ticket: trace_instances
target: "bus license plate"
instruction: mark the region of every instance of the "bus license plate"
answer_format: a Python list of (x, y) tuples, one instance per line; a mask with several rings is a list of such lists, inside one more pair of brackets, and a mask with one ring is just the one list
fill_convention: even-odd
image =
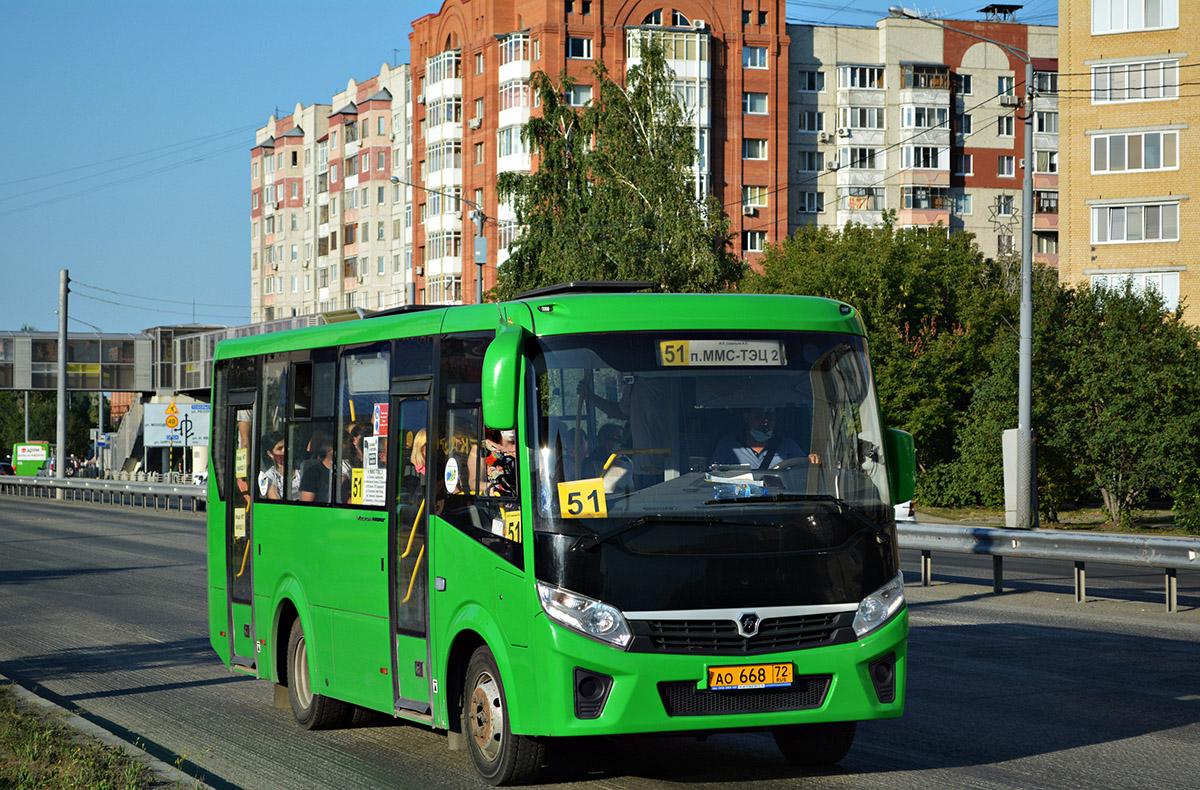
[(793, 684), (793, 663), (772, 663), (762, 664), (715, 667), (708, 667), (708, 689), (713, 690), (755, 689), (788, 686)]

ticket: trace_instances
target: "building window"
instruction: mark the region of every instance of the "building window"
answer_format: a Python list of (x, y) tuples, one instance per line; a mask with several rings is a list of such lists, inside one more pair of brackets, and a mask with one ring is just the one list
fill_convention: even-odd
[(910, 169), (944, 170), (949, 168), (949, 149), (944, 147), (926, 146), (904, 146), (901, 151), (902, 157), (901, 169)]
[(1043, 173), (1052, 174), (1058, 172), (1058, 151), (1043, 151), (1035, 151), (1035, 173)]
[(801, 151), (797, 153), (798, 159), (798, 170), (802, 172), (818, 172), (824, 169), (824, 156), (823, 152), (817, 151)]
[(1179, 27), (1179, 0), (1092, 0), (1092, 35), (1170, 28)]
[[(924, 129), (945, 127), (948, 122), (948, 107), (926, 107), (904, 106), (902, 110), (902, 128), (920, 128)], [(877, 108), (882, 115), (882, 108)], [(882, 128), (882, 126), (870, 128)]]
[(944, 187), (910, 186), (901, 186), (901, 208), (906, 209), (933, 210), (945, 210), (948, 206), (947, 198), (948, 190)]
[(1050, 255), (1056, 255), (1058, 252), (1058, 233), (1035, 233), (1035, 251), (1037, 254)]
[(1058, 134), (1058, 112), (1040, 111), (1035, 111), (1034, 128), (1035, 132)]
[(885, 129), (885, 111), (883, 107), (852, 107), (839, 108), (839, 127), (853, 129)]
[(1007, 155), (1000, 155), (998, 158), (997, 175), (1003, 177), (1013, 177), (1015, 174), (1015, 161), (1013, 156)]
[(385, 227), (384, 222), (380, 221), (377, 224), (377, 240), (381, 241), (385, 241)]
[(1012, 255), (1014, 251), (1014, 236), (1011, 234), (999, 234), (997, 237), (997, 255)]
[(750, 160), (765, 160), (768, 158), (767, 139), (745, 138), (743, 141), (743, 158)]
[(1011, 217), (1014, 213), (1014, 196), (1010, 194), (1002, 194), (997, 196), (996, 201), (996, 215), (999, 217)]
[(565, 101), (568, 106), (577, 107), (584, 107), (591, 103), (593, 94), (591, 85), (574, 85), (565, 93)]
[(1035, 72), (1034, 81), (1035, 91), (1040, 94), (1058, 94), (1058, 72)]
[(824, 213), (824, 194), (821, 192), (800, 192), (798, 195), (797, 209), (799, 213)]
[(862, 147), (841, 147), (839, 151), (839, 158), (841, 166), (853, 169), (882, 169), (886, 166), (885, 161), (885, 152), (881, 149)]
[(884, 68), (871, 66), (843, 66), (838, 68), (838, 89), (845, 88), (884, 90)]
[(744, 185), (742, 188), (742, 202), (744, 206), (763, 207), (767, 207), (767, 188), (764, 186), (748, 186)]
[(799, 131), (806, 132), (818, 132), (824, 130), (824, 112), (801, 110), (799, 113), (798, 126)]
[(1034, 209), (1035, 213), (1050, 214), (1058, 214), (1058, 191), (1039, 190), (1034, 192)]
[(747, 46), (743, 48), (743, 67), (747, 69), (767, 69), (768, 67), (766, 47), (761, 47)]
[(743, 251), (750, 252), (762, 252), (765, 248), (767, 235), (765, 231), (757, 230), (743, 231)]
[[(501, 111), (513, 108), (530, 106), (529, 82), (525, 80), (511, 80), (499, 85), (499, 107)], [(476, 107), (477, 117), (482, 117), (482, 100), (478, 100)]]
[(1178, 169), (1178, 131), (1162, 132), (1143, 132), (1093, 136), (1092, 149), (1092, 173), (1168, 170)]
[(567, 44), (566, 57), (574, 59), (592, 59), (592, 39), (583, 37), (568, 37)]
[(480, 52), (475, 54), (475, 73), (480, 74), (484, 73), (484, 54)]
[(840, 187), (838, 191), (839, 209), (858, 211), (864, 210), (875, 211), (883, 210), (885, 206), (885, 189), (881, 187)]
[(485, 147), (483, 143), (476, 143), (474, 146), (475, 157), (474, 155), (474, 163), (477, 165), (484, 163), (485, 151)]
[(797, 89), (801, 92), (823, 92), (825, 88), (825, 76), (823, 72), (819, 71), (802, 71), (797, 72)]
[(498, 130), (498, 154), (502, 157), (527, 153), (521, 138), (521, 126), (514, 126)]
[(1154, 291), (1160, 295), (1167, 310), (1176, 311), (1179, 301), (1179, 272), (1151, 272), (1126, 270), (1092, 275), (1090, 282), (1093, 290), (1110, 289), (1117, 290), (1123, 288), (1127, 282), (1135, 293)]
[(901, 88), (934, 89), (949, 89), (951, 85), (950, 75), (947, 66), (941, 66), (901, 64)]
[(972, 122), (972, 115), (963, 113), (965, 114), (957, 116), (958, 120), (958, 134), (965, 136), (969, 136), (973, 133)]
[(966, 176), (973, 175), (973, 155), (969, 154), (954, 154), (954, 174)]
[(1015, 96), (1015, 78), (1012, 76), (999, 76), (997, 84), (997, 94), (1001, 96)]
[(997, 135), (1001, 137), (1015, 137), (1015, 117), (1008, 115), (997, 117)]
[(1092, 206), (1092, 244), (1102, 244), (1140, 242), (1179, 241), (1178, 213), (1179, 203), (1111, 206)]
[(768, 110), (767, 93), (743, 92), (743, 112), (746, 114), (767, 114)]
[(971, 74), (961, 73), (957, 73), (953, 75), (955, 91), (958, 95), (973, 95), (973, 79)]
[(972, 196), (969, 192), (953, 196), (952, 212), (957, 215), (971, 215), (973, 212), (973, 205)]
[(1096, 66), (1092, 67), (1092, 103), (1109, 103), (1135, 101), (1155, 101), (1177, 99), (1179, 86), (1178, 59)]

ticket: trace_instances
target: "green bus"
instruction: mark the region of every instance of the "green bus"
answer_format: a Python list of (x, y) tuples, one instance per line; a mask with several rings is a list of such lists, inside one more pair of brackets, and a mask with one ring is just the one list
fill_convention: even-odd
[(210, 644), (232, 670), (269, 680), (304, 729), (337, 727), (365, 708), (446, 731), (450, 748), (467, 750), (478, 773), (493, 785), (532, 781), (556, 737), (770, 728), (784, 757), (799, 764), (834, 764), (847, 753), (860, 720), (899, 717), (904, 707), (908, 623), (892, 505), (912, 497), (915, 464), (911, 436), (881, 427), (863, 324), (853, 307), (835, 301), (795, 296), (630, 293), (609, 284), (573, 284), (534, 291), (502, 304), (403, 308), (350, 322), (223, 341), (216, 349), (207, 536)]

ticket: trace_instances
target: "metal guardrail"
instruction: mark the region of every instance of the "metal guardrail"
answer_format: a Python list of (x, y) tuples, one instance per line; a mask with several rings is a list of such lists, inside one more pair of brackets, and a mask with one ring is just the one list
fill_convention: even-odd
[(932, 569), (932, 551), (941, 551), (990, 555), (993, 559), (993, 592), (999, 595), (1003, 590), (1003, 557), (1017, 557), (1069, 561), (1074, 563), (1075, 599), (1080, 603), (1086, 598), (1086, 562), (1093, 562), (1159, 568), (1164, 569), (1166, 610), (1177, 612), (1177, 570), (1181, 568), (1200, 569), (1200, 539), (1104, 534), (1075, 533), (1044, 530), (1021, 530), (912, 523), (903, 523), (898, 526), (900, 549), (921, 550), (921, 577), (923, 586), (929, 586)]
[[(135, 506), (139, 504), (144, 507), (197, 511), (206, 503), (207, 491), (205, 487), (193, 484), (153, 483), (72, 478), (62, 479), (48, 477), (0, 476), (0, 494), (41, 497)], [(173, 501), (177, 507), (172, 508)]]

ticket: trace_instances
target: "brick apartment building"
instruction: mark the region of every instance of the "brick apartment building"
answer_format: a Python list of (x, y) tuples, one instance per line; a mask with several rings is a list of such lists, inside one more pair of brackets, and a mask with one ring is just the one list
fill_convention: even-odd
[(491, 288), (517, 229), (512, 209), (499, 203), (492, 187), (499, 172), (530, 172), (537, 160), (520, 141), (520, 128), (536, 110), (529, 86), (530, 73), (540, 70), (555, 78), (564, 70), (577, 82), (567, 101), (584, 106), (597, 89), (591, 68), (600, 61), (618, 79), (639, 57), (640, 43), (649, 35), (662, 44), (678, 77), (675, 88), (684, 97), (696, 123), (701, 150), (696, 173), (698, 189), (717, 195), (731, 216), (735, 253), (760, 251), (766, 241), (780, 241), (787, 228), (787, 40), (782, 2), (716, 3), (677, 0), (669, 5), (656, 0), (618, 5), (582, 0), (548, 3), (465, 0), (414, 21), (409, 45), (417, 102), (413, 118), (414, 180), (429, 190), (417, 190), (414, 199), (419, 221), (414, 233), (417, 287), (431, 301), (473, 301), (476, 266), (472, 263), (474, 227), (462, 206), (431, 190), (458, 196), (478, 206), (489, 220), (482, 227), (488, 243), (488, 263), (483, 268), (483, 290)]
[[(803, 224), (878, 223), (885, 208), (895, 209), (901, 225), (972, 231), (987, 255), (1019, 250), (1024, 128), (1019, 118), (1024, 62), (1000, 47), (917, 20), (885, 19), (867, 28), (786, 25), (783, 2), (726, 4), (641, 2), (616, 8), (588, 0), (550, 3), (461, 1), (412, 22), (410, 65), (391, 66), (318, 104), (302, 106), (258, 130), (251, 154), (251, 230), (252, 320), (261, 321), (348, 308), (380, 309), (405, 304), (474, 302), (478, 272), (486, 293), (519, 230), (511, 208), (498, 202), (494, 187), (499, 172), (530, 172), (538, 163), (520, 140), (521, 127), (537, 109), (529, 85), (532, 72), (567, 73), (577, 81), (567, 101), (584, 106), (597, 90), (592, 70), (598, 61), (617, 77), (639, 60), (641, 43), (651, 36), (664, 46), (677, 77), (674, 87), (692, 113), (700, 153), (694, 171), (697, 194), (714, 193), (730, 215), (734, 251), (749, 258)], [(945, 24), (1028, 51), (1038, 71), (1035, 141), (1035, 255), (1046, 263), (1057, 263), (1058, 197), (1057, 28), (1015, 24), (1011, 6), (989, 6), (990, 21), (949, 21)], [(475, 266), (476, 208), (487, 250), (483, 267)]]
[(1200, 73), (1200, 8), (1194, 0), (1061, 0), (1059, 14), (1062, 31), (1060, 97), (1068, 111), (1063, 113), (1063, 203), (1064, 211), (1062, 280), (1107, 288), (1130, 280), (1136, 289), (1157, 289), (1171, 308), (1184, 298), (1193, 309), (1200, 303), (1200, 254), (1192, 234), (1200, 225), (1200, 213), (1189, 197), (1196, 184), (1190, 169), (1200, 163), (1200, 140), (1190, 127), (1200, 121), (1195, 76)]
[(1013, 6), (988, 6), (988, 21), (937, 20), (939, 27), (922, 20), (886, 18), (870, 28), (789, 25), (791, 85), (790, 134), (792, 184), (790, 229), (811, 223), (841, 227), (847, 223), (878, 224), (885, 209), (895, 210), (900, 226), (929, 227), (941, 223), (951, 230), (972, 232), (985, 255), (1020, 253), (1024, 134), (1019, 97), (1024, 94), (1024, 61), (1001, 47), (949, 29), (956, 28), (1028, 53), (1033, 60), (1038, 91), (1034, 106), (1035, 260), (1057, 264), (1058, 147), (1057, 28), (1011, 22)]
[(330, 104), (297, 105), (291, 115), (272, 119), (256, 133), (256, 144), (251, 151), (251, 320), (257, 322), (350, 308), (380, 309), (413, 302), (411, 249), (412, 233), (411, 206), (412, 189), (390, 179), (408, 180), (411, 158), (411, 91), (408, 65), (384, 65), (380, 74), (360, 83), (351, 78), (345, 91), (332, 96)]

